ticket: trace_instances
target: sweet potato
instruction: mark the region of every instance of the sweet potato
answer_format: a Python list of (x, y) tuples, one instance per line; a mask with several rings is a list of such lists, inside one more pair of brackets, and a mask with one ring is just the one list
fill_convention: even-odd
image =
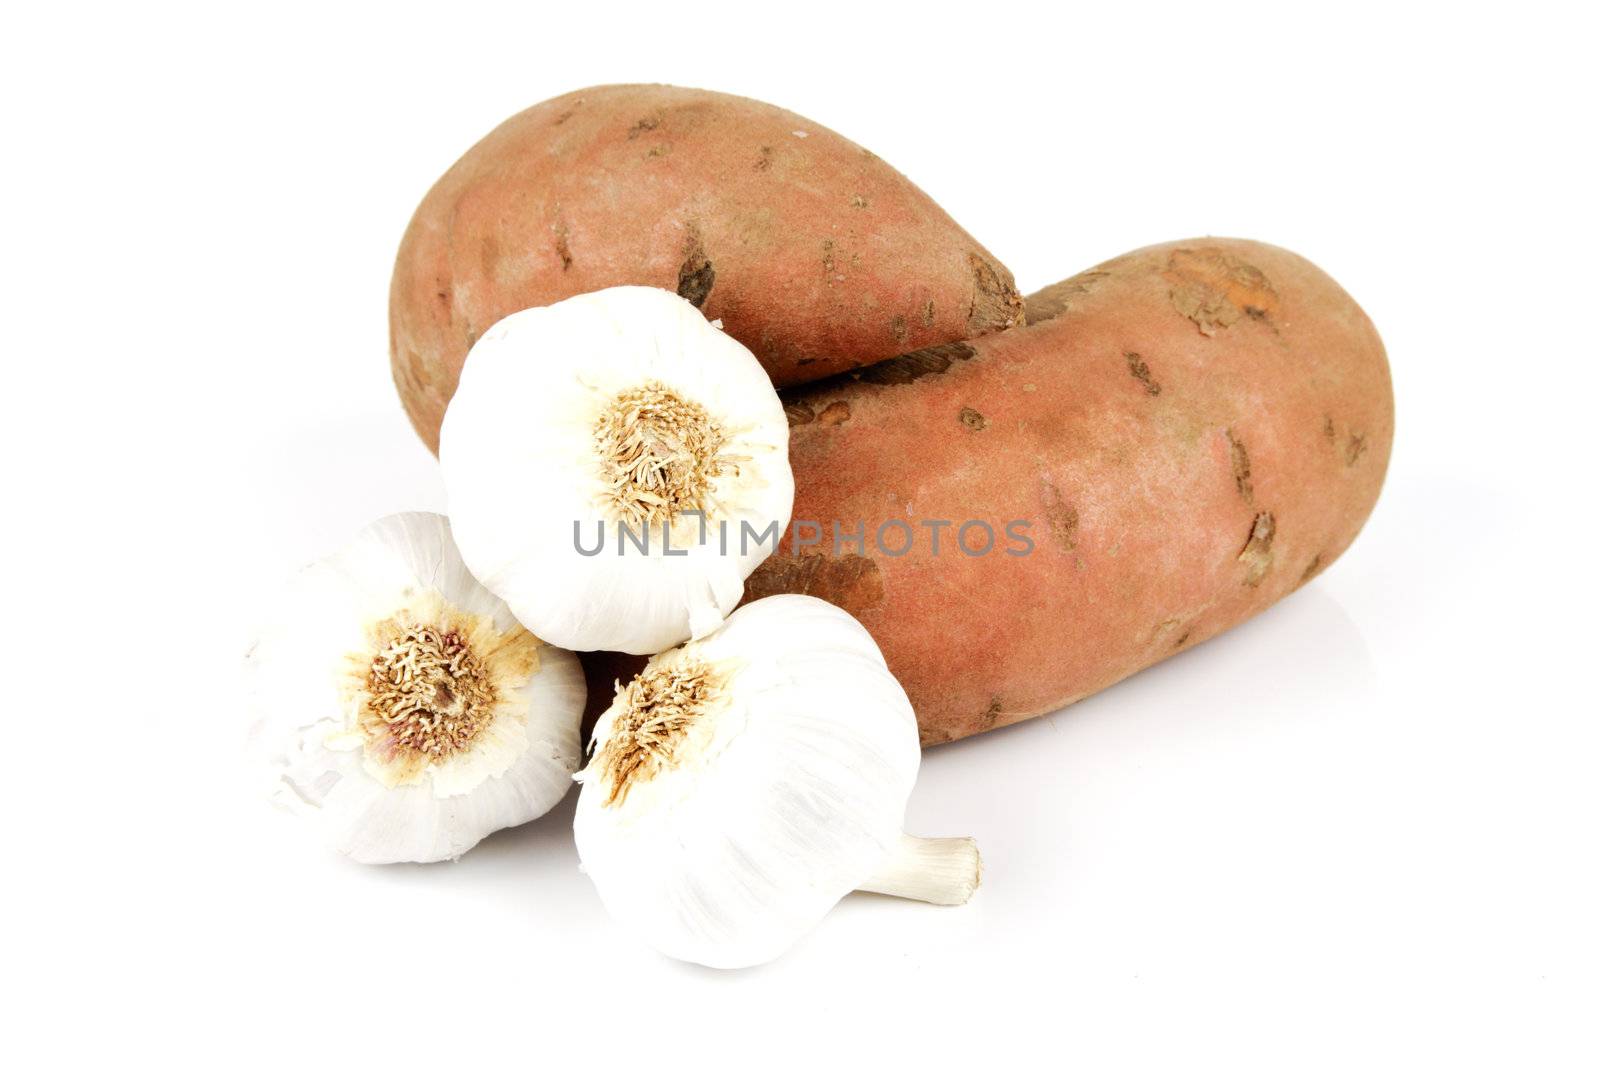
[[(1246, 241), (1204, 239), (1143, 248), (1030, 297), (1028, 327), (900, 356), (839, 380), (788, 393), (796, 492), (794, 531), (747, 583), (747, 599), (788, 591), (822, 596), (854, 613), (871, 631), (916, 708), (925, 744), (936, 744), (1038, 715), (1071, 703), (1244, 620), (1310, 580), (1348, 547), (1376, 502), (1387, 464), (1393, 427), (1391, 383), (1383, 347), (1369, 320), (1347, 294), (1312, 264), (1282, 249)], [(978, 520), (996, 535), (992, 551), (968, 556), (955, 544), (960, 526)], [(908, 524), (915, 539), (903, 555), (904, 530), (893, 526), (881, 545), (876, 532), (895, 520)], [(793, 555), (796, 542), (814, 539), (806, 519), (821, 524), (822, 542)], [(949, 521), (936, 555), (928, 522)], [(864, 528), (865, 544), (835, 542), (834, 523), (846, 539)], [(973, 525), (965, 543), (976, 550), (984, 539)]]
[(470, 149), (429, 191), (404, 234), (390, 287), (391, 368), (407, 412), (423, 440), (436, 451), (439, 424), (468, 350), (481, 331), (513, 311), (618, 284), (650, 285), (678, 291), (755, 352), (778, 385), (810, 381), (932, 344), (971, 338), (1021, 322), (1022, 304), (1008, 271), (908, 180), (871, 153), (798, 115), (744, 98), (665, 86), (618, 85), (588, 89), (544, 102), (511, 118)]

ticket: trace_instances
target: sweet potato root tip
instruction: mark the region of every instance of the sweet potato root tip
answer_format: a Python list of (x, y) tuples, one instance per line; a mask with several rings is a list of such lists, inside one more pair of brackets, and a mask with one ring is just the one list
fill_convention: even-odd
[(1009, 273), (979, 253), (973, 251), (968, 257), (974, 280), (974, 296), (969, 315), (969, 336), (979, 336), (993, 331), (1022, 325), (1025, 319), (1024, 303)]

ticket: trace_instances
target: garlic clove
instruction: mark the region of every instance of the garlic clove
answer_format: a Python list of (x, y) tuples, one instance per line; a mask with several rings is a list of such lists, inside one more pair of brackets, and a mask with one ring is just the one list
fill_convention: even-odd
[(739, 607), (715, 633), (654, 657), (597, 721), (574, 824), (580, 859), (610, 912), (648, 943), (669, 956), (715, 967), (742, 967), (770, 961), (806, 934), (841, 897), (858, 888), (953, 903), (967, 899), (977, 884), (977, 854), (969, 839), (923, 842), (901, 832), (905, 808), (921, 759), (913, 711), (867, 631), (845, 612), (817, 598), (785, 594)]
[(363, 862), (432, 861), (457, 857), (494, 830), (528, 821), (550, 809), (566, 791), (579, 754), (578, 728), (586, 693), (582, 673), (573, 653), (540, 644), (465, 568), (443, 516), (411, 512), (382, 519), (362, 531), (349, 546), (298, 575), (248, 657), (255, 714), (253, 742), (273, 778), (270, 792), (279, 804), (313, 818), (335, 850)]
[(458, 542), (472, 571), (533, 633), (564, 648), (652, 653), (714, 628), (739, 601), (745, 578), (777, 545), (768, 531), (788, 524), (794, 489), (787, 454), (788, 426), (781, 402), (755, 357), (674, 293), (643, 287), (619, 287), (512, 314), (489, 329), (472, 349), (441, 431), (440, 461)]

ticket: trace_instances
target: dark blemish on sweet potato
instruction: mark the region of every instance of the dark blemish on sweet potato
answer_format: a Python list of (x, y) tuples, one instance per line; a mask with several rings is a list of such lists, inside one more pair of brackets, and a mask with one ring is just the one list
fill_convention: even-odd
[(977, 335), (1022, 324), (1024, 320), (1024, 308), (1022, 299), (1009, 273), (975, 253), (968, 253), (969, 266), (974, 279), (974, 292), (968, 315), (967, 327), (970, 335)]
[(1075, 551), (1077, 546), (1076, 538), (1080, 520), (1076, 508), (1066, 501), (1057, 487), (1049, 481), (1041, 480), (1042, 509), (1050, 534), (1064, 551)]
[(1275, 521), (1272, 513), (1264, 512), (1255, 515), (1247, 542), (1237, 559), (1246, 566), (1242, 584), (1252, 587), (1259, 586), (1270, 570), (1273, 562), (1272, 547), (1275, 536)]
[(1179, 636), (1173, 646), (1175, 649), (1184, 647), (1192, 635), (1192, 630), (1186, 630)]
[(1322, 553), (1317, 553), (1303, 571), (1299, 579), (1299, 585), (1303, 585), (1316, 575), (1320, 570), (1322, 566), (1323, 557)]
[(1231, 467), (1237, 490), (1242, 498), (1248, 503), (1253, 503), (1253, 487), (1251, 483), (1251, 471), (1248, 453), (1241, 440), (1230, 427), (1225, 433), (1229, 444)]
[(1325, 416), (1325, 421), (1323, 427), (1323, 433), (1327, 440), (1331, 442), (1336, 440), (1336, 431), (1332, 416)]
[(970, 360), (977, 351), (967, 342), (952, 342), (909, 352), (862, 369), (859, 380), (870, 384), (887, 385), (908, 383), (927, 375), (946, 372), (956, 361)]
[(809, 404), (798, 401), (784, 403), (784, 409), (788, 425), (792, 427), (813, 422), (816, 418), (816, 414)]
[(575, 114), (576, 107), (563, 111), (554, 121), (552, 125), (558, 126), (563, 124)]
[(864, 209), (868, 207), (869, 203), (865, 197), (858, 195), (853, 195), (851, 201), (851, 207), (858, 209)]
[(882, 601), (884, 592), (883, 577), (875, 560), (866, 556), (851, 554), (842, 555), (806, 554), (797, 557), (784, 550), (769, 557), (746, 580), (744, 598), (746, 602), (777, 594), (796, 593), (819, 597), (853, 614), (874, 607)]
[(1277, 294), (1264, 274), (1257, 268), (1218, 248), (1176, 249), (1170, 256), (1163, 277), (1170, 283), (1169, 298), (1175, 310), (1195, 324), (1201, 334), (1209, 337), (1237, 322), (1245, 316), (1257, 321), (1265, 320), (1277, 307)]
[(947, 729), (936, 729), (919, 725), (919, 742), (922, 747), (926, 748), (949, 742), (955, 739), (955, 734)]
[(684, 246), (684, 258), (679, 270), (677, 294), (697, 308), (701, 308), (707, 300), (715, 281), (715, 269), (705, 252), (699, 227), (691, 223), (687, 229)]
[(1161, 392), (1161, 385), (1153, 380), (1149, 366), (1137, 352), (1129, 351), (1124, 354), (1130, 373), (1143, 387), (1147, 395), (1152, 397), (1159, 396)]
[(554, 245), (555, 251), (561, 262), (563, 271), (569, 270), (573, 262), (568, 237), (568, 231), (565, 223), (559, 223), (555, 230), (555, 240)]
[(670, 154), (672, 147), (671, 142), (663, 142), (652, 146), (646, 153), (646, 158), (655, 158), (664, 156)]
[(828, 426), (837, 426), (849, 420), (851, 413), (848, 401), (833, 401), (816, 416), (817, 425)]
[(897, 315), (893, 317), (890, 326), (890, 331), (895, 341), (902, 343), (907, 339), (908, 333), (908, 326), (906, 318), (902, 315)]
[(1365, 451), (1367, 447), (1365, 435), (1361, 435), (1352, 433), (1348, 439), (1345, 452), (1347, 466), (1353, 466)]
[(1091, 292), (1101, 281), (1111, 276), (1111, 272), (1099, 270), (1090, 270), (1048, 286), (1027, 297), (1025, 301), (1026, 321), (1031, 324), (1045, 321), (1057, 317), (1071, 308), (1076, 299)]
[(987, 708), (982, 716), (982, 729), (989, 729), (996, 725), (1003, 711), (1002, 701), (996, 696), (991, 698)]
[(834, 242), (830, 239), (824, 239), (822, 243), (822, 255), (821, 262), (824, 272), (830, 275), (834, 273), (836, 265), (834, 254)]
[(933, 326), (935, 319), (935, 305), (933, 300), (929, 299), (925, 304), (923, 309), (922, 318), (923, 325), (929, 327)]
[(817, 362), (817, 357), (800, 357), (795, 360), (795, 364), (798, 366), (805, 366)]
[(967, 429), (975, 431), (981, 431), (988, 425), (988, 421), (981, 413), (970, 407), (962, 407), (959, 416), (959, 420)]
[(638, 120), (627, 132), (627, 139), (632, 140), (638, 138), (641, 134), (655, 130), (660, 126), (661, 118), (658, 114), (644, 117)]
[(1151, 637), (1151, 643), (1156, 644), (1164, 642), (1170, 634), (1177, 630), (1182, 623), (1182, 619), (1175, 617), (1162, 620), (1155, 628)]
[(753, 169), (757, 171), (764, 171), (770, 168), (772, 160), (773, 150), (772, 146), (761, 146), (759, 156), (754, 164)]

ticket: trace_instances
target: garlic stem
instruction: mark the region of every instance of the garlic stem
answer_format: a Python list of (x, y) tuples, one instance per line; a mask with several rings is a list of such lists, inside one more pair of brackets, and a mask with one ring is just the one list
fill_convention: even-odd
[(964, 904), (972, 895), (981, 880), (981, 863), (975, 840), (969, 837), (924, 838), (902, 833), (899, 845), (876, 874), (861, 886), (859, 890), (946, 905)]

